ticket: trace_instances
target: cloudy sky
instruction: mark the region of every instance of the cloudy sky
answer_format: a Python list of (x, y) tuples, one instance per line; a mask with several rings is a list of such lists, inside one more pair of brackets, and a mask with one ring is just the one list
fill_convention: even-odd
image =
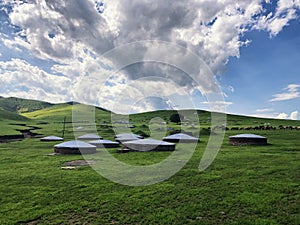
[[(41, 0), (0, 0), (0, 81), (0, 96), (12, 96), (43, 100), (56, 103), (74, 100), (97, 105), (118, 112), (128, 113), (162, 109), (174, 109), (187, 108), (212, 109), (210, 104), (226, 106), (226, 111), (230, 113), (267, 117), (291, 119), (300, 119), (300, 67), (300, 0), (254, 0), (250, 1), (226, 0), (155, 1), (143, 0), (67, 0), (63, 1)], [(210, 97), (211, 93), (221, 93), (222, 99)]]

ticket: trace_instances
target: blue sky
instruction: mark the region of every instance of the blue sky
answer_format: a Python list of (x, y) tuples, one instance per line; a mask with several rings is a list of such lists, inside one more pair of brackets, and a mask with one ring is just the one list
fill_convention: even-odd
[[(0, 81), (0, 96), (13, 96), (55, 102), (61, 102), (73, 100), (98, 105), (102, 107), (127, 113), (174, 108), (190, 108), (211, 109), (205, 97), (220, 89), (223, 99), (211, 103), (225, 107), (228, 113), (265, 117), (292, 119), (300, 119), (300, 67), (300, 2), (281, 0), (275, 1), (263, 0), (241, 1), (228, 0), (212, 1), (192, 0), (188, 2), (174, 1), (155, 2), (148, 0), (128, 0), (92, 1), (68, 0), (59, 3), (45, 0), (37, 1), (15, 1), (1, 0), (0, 5)], [(186, 48), (202, 59), (211, 71), (200, 74), (203, 68), (195, 68), (195, 63), (182, 48)], [(113, 57), (106, 52), (138, 41), (140, 46), (132, 45)], [(148, 44), (143, 40), (153, 40), (171, 43), (166, 47), (160, 43)], [(116, 71), (120, 65), (131, 60), (140, 61)], [(186, 74), (181, 71), (180, 64), (192, 69), (190, 74)], [(150, 58), (160, 59), (155, 63), (145, 62)], [(168, 66), (165, 61), (173, 63)], [(218, 80), (218, 85), (213, 81)]]
[(275, 37), (270, 37), (268, 33), (264, 31), (256, 31), (250, 32), (245, 36), (253, 41), (249, 46), (241, 48), (240, 58), (231, 58), (227, 66), (227, 70), (222, 78), (221, 83), (234, 87), (234, 93), (228, 93), (228, 99), (236, 104), (230, 105), (228, 112), (248, 115), (250, 114), (275, 117), (282, 113), (290, 114), (295, 111), (299, 111), (300, 103), (299, 93), (298, 97), (292, 98), (286, 100), (270, 101), (276, 93), (288, 93), (288, 90), (284, 90), (288, 85), (295, 84), (299, 85), (300, 81), (300, 70), (299, 66), (300, 58), (300, 25), (299, 20), (294, 20)]

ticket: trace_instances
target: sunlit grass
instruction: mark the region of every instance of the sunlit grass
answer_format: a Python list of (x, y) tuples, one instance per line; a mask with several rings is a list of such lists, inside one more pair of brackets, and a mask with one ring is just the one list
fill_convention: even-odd
[[(263, 146), (232, 146), (228, 144), (228, 136), (246, 131), (226, 131), (224, 142), (216, 158), (210, 167), (201, 173), (198, 168), (199, 163), (209, 138), (208, 134), (204, 134), (200, 137), (201, 141), (198, 145), (192, 157), (182, 170), (163, 182), (154, 185), (138, 187), (124, 186), (110, 181), (100, 175), (90, 167), (83, 167), (73, 170), (61, 170), (62, 165), (66, 162), (84, 158), (79, 155), (46, 156), (53, 152), (53, 143), (41, 142), (37, 139), (26, 139), (22, 141), (4, 144), (0, 144), (0, 190), (1, 194), (0, 203), (0, 224), (69, 224), (299, 224), (299, 189), (300, 131), (292, 130), (280, 130), (274, 131), (248, 131), (268, 137), (269, 145)], [(33, 120), (25, 121), (26, 125), (34, 125), (43, 128), (37, 131), (44, 135), (60, 135), (62, 130), (62, 123), (64, 116), (71, 122), (72, 108), (68, 104), (25, 114)], [(169, 156), (170, 152), (156, 152), (117, 154), (114, 148), (109, 152), (121, 161), (138, 166), (157, 163)], [(228, 126), (251, 126), (268, 122), (274, 125), (299, 125), (299, 121), (285, 121), (269, 120), (236, 116), (228, 116)], [(160, 117), (167, 120), (173, 112), (160, 112), (132, 115), (130, 119), (136, 127), (132, 132), (142, 131), (149, 134), (149, 121), (154, 117)], [(96, 110), (96, 124), (100, 135), (108, 139), (113, 139), (114, 131), (111, 125), (102, 125), (102, 121), (110, 121), (110, 112)], [(207, 121), (208, 113), (204, 112), (199, 114), (201, 127), (206, 128), (211, 125)], [(65, 140), (74, 139), (72, 124), (67, 123)], [(6, 120), (1, 123), (6, 131), (18, 128), (8, 124), (15, 120)], [(167, 127), (180, 129), (180, 125), (168, 123)], [(184, 129), (193, 131), (188, 124)], [(49, 124), (40, 124), (41, 120)], [(97, 154), (102, 154), (100, 148)]]

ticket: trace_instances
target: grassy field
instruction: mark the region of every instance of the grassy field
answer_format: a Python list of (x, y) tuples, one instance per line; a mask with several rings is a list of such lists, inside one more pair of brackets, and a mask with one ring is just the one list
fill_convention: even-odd
[[(300, 155), (300, 131), (294, 130), (278, 130), (272, 131), (247, 131), (268, 137), (269, 145), (265, 146), (232, 146), (228, 144), (228, 136), (245, 132), (245, 131), (226, 131), (224, 142), (214, 162), (209, 168), (202, 172), (198, 170), (199, 163), (208, 141), (209, 135), (202, 133), (201, 140), (192, 157), (182, 170), (163, 182), (154, 185), (138, 187), (124, 186), (105, 179), (90, 167), (86, 166), (73, 170), (61, 170), (61, 166), (66, 162), (83, 158), (78, 155), (47, 156), (53, 152), (53, 143), (44, 143), (34, 138), (12, 143), (0, 144), (0, 190), (1, 194), (0, 203), (0, 224), (158, 224), (299, 224), (300, 218), (300, 169), (299, 165)], [(22, 120), (27, 126), (32, 125), (40, 127), (39, 133), (45, 135), (61, 135), (63, 117), (67, 116), (67, 122), (71, 121), (72, 107), (66, 103), (32, 112), (23, 113), (28, 119)], [(117, 154), (115, 148), (109, 151), (118, 159), (133, 165), (147, 165), (159, 162), (171, 154), (166, 152), (156, 152)], [(274, 126), (283, 125), (300, 126), (300, 121), (290, 121), (262, 119), (228, 115), (228, 127), (239, 126), (253, 126), (268, 123)], [(150, 135), (148, 123), (151, 119), (157, 117), (168, 119), (173, 112), (160, 111), (143, 114), (130, 115), (130, 120), (135, 126), (133, 132), (141, 131)], [(96, 108), (96, 121), (99, 134), (105, 138), (112, 139), (114, 132), (113, 127), (103, 122), (110, 122), (110, 113)], [(200, 111), (199, 116), (201, 128), (207, 128), (210, 124), (208, 118), (211, 113)], [(66, 141), (74, 138), (72, 124), (67, 123)], [(15, 118), (5, 118), (0, 125), (7, 125), (13, 121), (19, 121)], [(192, 125), (185, 125), (184, 130), (193, 132)], [(168, 127), (179, 129), (179, 125), (168, 123)], [(101, 149), (96, 153), (101, 155)]]

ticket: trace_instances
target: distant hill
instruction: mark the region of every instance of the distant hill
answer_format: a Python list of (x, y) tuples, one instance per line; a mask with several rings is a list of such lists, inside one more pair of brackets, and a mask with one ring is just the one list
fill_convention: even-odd
[(28, 120), (29, 119), (25, 117), (21, 115), (20, 115), (17, 113), (8, 111), (4, 109), (0, 108), (0, 121), (7, 120), (22, 121)]
[(54, 105), (50, 103), (36, 100), (31, 100), (19, 98), (12, 97), (4, 98), (5, 97), (0, 97), (0, 108), (7, 111), (17, 113), (31, 112), (42, 109), (50, 107)]
[[(37, 119), (41, 119), (47, 121), (63, 121), (65, 116), (69, 122), (72, 118), (72, 109), (76, 110), (81, 109), (80, 103), (76, 102), (69, 102), (56, 104), (35, 100), (31, 100), (12, 97), (5, 98), (0, 96), (0, 120), (16, 120)], [(254, 126), (267, 124), (276, 125), (300, 125), (300, 121), (281, 120), (277, 119), (261, 118), (250, 117), (238, 115), (233, 115), (227, 114), (227, 118), (226, 122), (228, 126), (243, 126), (241, 125)], [(166, 121), (169, 121), (170, 116), (178, 111), (170, 110), (160, 110), (156, 111), (143, 113), (131, 114), (129, 118), (132, 123), (148, 123), (151, 119), (156, 117), (161, 118)], [(111, 119), (111, 111), (99, 107), (95, 107), (95, 118), (97, 122), (109, 122)], [(211, 112), (203, 110), (197, 110), (200, 124), (206, 126), (211, 126)], [(187, 115), (190, 113), (194, 113), (195, 110), (190, 111), (186, 110)], [(193, 124), (193, 121), (189, 121), (188, 124)]]

